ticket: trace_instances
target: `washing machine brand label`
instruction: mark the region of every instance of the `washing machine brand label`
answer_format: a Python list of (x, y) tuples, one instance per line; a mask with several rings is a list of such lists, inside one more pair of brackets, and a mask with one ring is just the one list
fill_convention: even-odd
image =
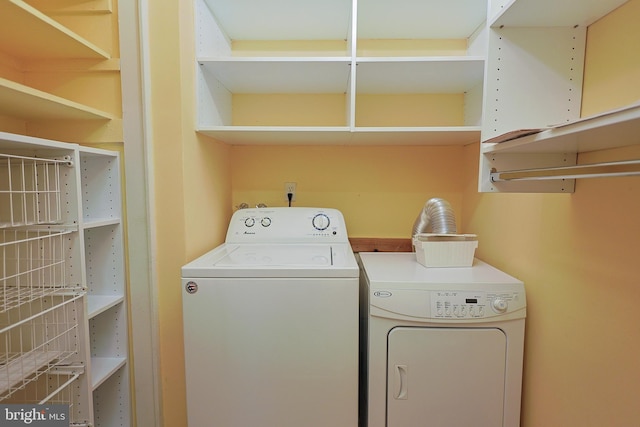
[(185, 291), (186, 289), (187, 293), (192, 294), (196, 293), (198, 290), (198, 286), (196, 282), (190, 281), (185, 286)]
[(391, 297), (392, 295), (392, 293), (388, 291), (375, 291), (374, 294), (374, 296), (384, 298)]

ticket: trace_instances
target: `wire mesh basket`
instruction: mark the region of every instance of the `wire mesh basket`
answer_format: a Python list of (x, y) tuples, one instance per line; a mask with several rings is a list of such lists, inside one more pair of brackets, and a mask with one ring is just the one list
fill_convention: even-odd
[(0, 313), (47, 295), (68, 291), (70, 287), (67, 282), (66, 260), (68, 253), (66, 246), (69, 230), (38, 229), (34, 230), (22, 229), (1, 229), (0, 237)]
[(9, 398), (2, 400), (2, 404), (38, 405), (63, 405), (68, 407), (69, 425), (76, 427), (89, 425), (88, 420), (87, 410), (83, 408), (79, 399), (82, 387), (80, 377), (85, 374), (84, 366), (70, 366), (57, 369), (53, 369), (46, 374), (40, 376), (26, 386), (16, 391)]
[(4, 401), (19, 391), (30, 385), (44, 375), (48, 375), (61, 366), (75, 363), (79, 352), (78, 335), (78, 319), (81, 315), (83, 294), (70, 294), (45, 297), (19, 306), (0, 314), (0, 401)]
[(70, 158), (58, 159), (50, 159), (0, 154), (0, 228), (13, 227), (29, 225), (57, 224), (62, 221), (61, 186), (60, 169), (62, 165), (70, 164)]

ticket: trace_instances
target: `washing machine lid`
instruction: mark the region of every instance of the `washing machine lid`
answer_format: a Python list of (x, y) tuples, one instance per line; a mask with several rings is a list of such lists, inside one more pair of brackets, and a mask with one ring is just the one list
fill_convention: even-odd
[(330, 244), (281, 243), (273, 244), (235, 244), (225, 243), (186, 265), (182, 269), (182, 277), (188, 278), (257, 277), (302, 277), (309, 278), (320, 277), (358, 277), (359, 272), (356, 260), (349, 244), (336, 243)]

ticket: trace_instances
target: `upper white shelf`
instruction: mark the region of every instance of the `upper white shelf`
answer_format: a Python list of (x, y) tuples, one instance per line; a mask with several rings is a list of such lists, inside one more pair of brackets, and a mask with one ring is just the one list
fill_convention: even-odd
[[(198, 132), (230, 144), (295, 144), (462, 145), (479, 141), (483, 82), (485, 65), (487, 0), (359, 0), (276, 0), (269, 2), (253, 0), (195, 0), (198, 73)], [(456, 98), (455, 118), (413, 112), (417, 98), (426, 111), (444, 111), (435, 94)], [(290, 98), (307, 105), (278, 103), (262, 94), (294, 94)], [(326, 104), (302, 95), (336, 95)], [(406, 102), (396, 95), (429, 95), (411, 98), (413, 102)], [(264, 102), (274, 102), (272, 113)]]
[(383, 0), (368, 0), (358, 2), (357, 18), (357, 39), (463, 39), (468, 38), (486, 21), (487, 11), (487, 0), (458, 0), (454, 1), (432, 0), (397, 0), (393, 1)]
[(347, 39), (350, 28), (351, 14), (351, 0), (274, 0), (270, 1), (240, 0), (204, 0), (207, 6), (227, 36), (232, 40), (326, 40)]
[[(204, 0), (228, 39), (236, 40), (350, 40), (352, 14), (352, 0), (325, 0), (321, 2), (310, 0), (276, 0), (268, 2), (257, 2), (253, 0)], [(398, 0), (391, 2), (387, 0), (369, 0), (357, 2), (357, 38), (394, 39), (468, 38), (485, 22), (487, 13), (486, 0), (458, 0), (454, 1), (432, 0)]]
[(342, 145), (346, 144), (350, 141), (351, 135), (348, 127), (302, 127), (270, 126), (266, 127), (262, 126), (214, 126), (210, 127), (204, 127), (197, 129), (200, 133), (224, 142), (231, 145), (297, 145), (306, 143), (316, 145)]
[(490, 26), (495, 27), (503, 26), (534, 27), (560, 26), (564, 27), (587, 26), (628, 1), (629, 0), (599, 0), (595, 1), (573, 0), (505, 0), (491, 11)]
[(356, 92), (377, 94), (388, 93), (462, 93), (467, 91), (478, 84), (482, 84), (484, 72), (484, 57), (435, 57), (411, 58), (358, 58), (357, 65)]
[(352, 130), (348, 127), (279, 127), (219, 126), (199, 129), (199, 132), (231, 145), (298, 145), (302, 144), (321, 145), (464, 145), (479, 141), (480, 136), (480, 126), (442, 127), (356, 127)]
[(21, 0), (2, 0), (0, 4), (0, 51), (13, 57), (24, 59), (75, 59), (79, 58), (86, 59), (110, 59), (110, 54), (97, 46), (88, 41)]
[(75, 144), (66, 143), (42, 139), (40, 138), (23, 135), (19, 135), (0, 131), (0, 150), (26, 150), (53, 149), (74, 151), (73, 150), (78, 146)]
[(317, 57), (281, 58), (270, 57), (266, 58), (236, 58), (214, 59), (202, 59), (198, 62), (205, 72), (213, 76), (229, 91), (233, 93), (343, 93), (347, 89), (350, 72), (350, 59), (345, 57)]
[(395, 145), (399, 146), (404, 145), (431, 145), (444, 146), (455, 145), (459, 146), (477, 142), (480, 137), (480, 126), (459, 126), (457, 127), (355, 127), (350, 142), (351, 145)]
[(85, 105), (62, 98), (0, 77), (0, 115), (24, 119), (49, 119), (60, 120), (64, 119), (77, 120), (112, 120), (116, 118), (110, 114)]
[(591, 117), (585, 118), (563, 125), (556, 126), (538, 133), (500, 143), (482, 144), (482, 152), (486, 154), (491, 153), (580, 153), (640, 144), (640, 103), (631, 106)]

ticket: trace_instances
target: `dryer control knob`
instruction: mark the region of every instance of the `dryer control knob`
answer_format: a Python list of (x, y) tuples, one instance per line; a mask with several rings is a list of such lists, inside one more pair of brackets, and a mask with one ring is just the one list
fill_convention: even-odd
[(326, 214), (321, 213), (316, 215), (315, 215), (312, 220), (312, 224), (316, 229), (321, 231), (325, 230), (329, 227), (330, 223), (330, 219), (329, 218)]
[(499, 313), (503, 313), (507, 311), (508, 305), (507, 301), (503, 299), (496, 299), (492, 301), (492, 306), (495, 311)]

